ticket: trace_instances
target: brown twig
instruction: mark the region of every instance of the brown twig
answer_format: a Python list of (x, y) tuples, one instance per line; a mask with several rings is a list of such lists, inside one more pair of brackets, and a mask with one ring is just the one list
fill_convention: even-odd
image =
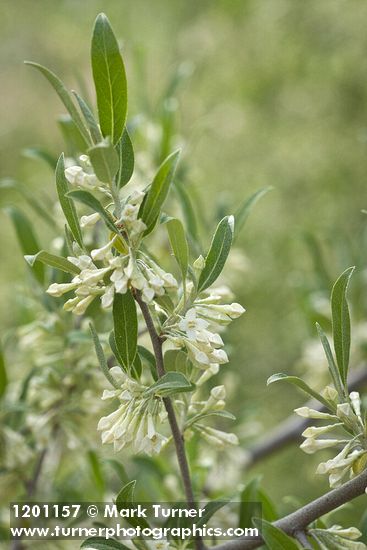
[[(295, 537), (297, 533), (304, 532), (309, 525), (315, 520), (358, 497), (364, 494), (367, 486), (367, 470), (366, 470), (350, 481), (320, 497), (294, 512), (275, 522), (274, 525), (285, 532), (289, 535)], [(263, 541), (260, 536), (255, 538), (241, 538), (221, 544), (215, 547), (215, 550), (252, 550), (262, 545)]]
[[(177, 419), (174, 411), (171, 399), (167, 397), (163, 399), (166, 410), (176, 450), (177, 459), (179, 464), (187, 502), (191, 507), (195, 503), (188, 462), (186, 455), (183, 436), (178, 425)], [(147, 304), (142, 299), (139, 293), (135, 293), (135, 298), (140, 308), (148, 330), (152, 344), (155, 357), (158, 377), (162, 377), (165, 373), (164, 363), (162, 349), (162, 340), (157, 332)]]
[[(278, 426), (261, 438), (254, 446), (249, 448), (247, 452), (245, 467), (248, 468), (256, 464), (261, 460), (270, 456), (288, 445), (301, 439), (301, 434), (310, 424), (310, 420), (297, 417), (293, 415), (282, 422)], [(367, 368), (365, 365), (353, 373), (350, 378), (349, 387), (350, 391), (358, 390), (367, 384)], [(321, 411), (326, 410), (320, 403), (314, 400), (310, 400), (304, 406)]]

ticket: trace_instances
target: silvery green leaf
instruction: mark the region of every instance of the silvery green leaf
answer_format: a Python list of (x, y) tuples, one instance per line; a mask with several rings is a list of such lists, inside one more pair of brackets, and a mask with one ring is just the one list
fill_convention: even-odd
[(278, 518), (273, 504), (260, 486), (261, 476), (257, 476), (249, 482), (241, 492), (241, 501), (239, 513), (239, 526), (245, 528), (252, 525), (252, 519), (260, 513), (263, 518), (268, 521), (274, 521)]
[(245, 201), (238, 209), (234, 216), (235, 220), (235, 237), (237, 238), (246, 222), (252, 209), (259, 200), (266, 194), (274, 188), (271, 187), (266, 187), (259, 190), (249, 197)]
[[(135, 488), (136, 484), (136, 480), (133, 480), (125, 485), (120, 491), (117, 496), (115, 501), (117, 506), (118, 510), (125, 509), (133, 508), (134, 496)], [(135, 527), (139, 525), (142, 528), (148, 528), (149, 526), (148, 522), (144, 518), (136, 517), (132, 517), (124, 519), (131, 525)]]
[(89, 143), (86, 144), (84, 139), (81, 135), (76, 125), (71, 117), (67, 114), (63, 114), (56, 118), (68, 150), (66, 152), (67, 156), (74, 157), (76, 158), (82, 152), (84, 153), (91, 144)]
[(222, 500), (214, 500), (206, 503), (201, 507), (205, 509), (205, 511), (201, 517), (197, 519), (196, 524), (199, 527), (207, 523), (216, 512), (230, 502), (224, 499), (220, 499)]
[[(192, 240), (192, 244), (196, 245), (199, 241), (199, 234), (197, 224), (196, 216), (189, 193), (184, 185), (178, 181), (175, 184), (175, 190), (181, 207), (185, 222), (185, 226)], [(199, 248), (200, 251), (200, 245)]]
[(187, 275), (188, 263), (188, 259), (189, 251), (184, 228), (180, 220), (173, 218), (166, 222), (166, 224), (171, 245), (174, 254), (178, 264), (181, 270), (183, 280), (185, 280)]
[(235, 420), (236, 418), (235, 416), (227, 411), (223, 410), (219, 410), (217, 411), (213, 411), (201, 414), (198, 414), (188, 420), (185, 426), (188, 428), (197, 422), (209, 417), (219, 417), (231, 420)]
[(362, 542), (343, 537), (323, 529), (310, 529), (313, 538), (317, 541), (319, 545), (322, 550), (366, 550), (366, 545)]
[(349, 365), (350, 345), (350, 333), (351, 331), (349, 310), (346, 295), (351, 276), (355, 268), (351, 267), (343, 272), (334, 284), (331, 295), (332, 322), (334, 346), (335, 354), (340, 376), (344, 384), (346, 383)]
[(22, 154), (27, 158), (41, 160), (54, 170), (56, 166), (57, 162), (57, 158), (56, 158), (46, 150), (38, 147), (30, 147), (22, 150)]
[(204, 290), (213, 284), (222, 271), (230, 251), (233, 238), (234, 224), (234, 220), (233, 216), (226, 216), (219, 222), (208, 253), (205, 259), (205, 266), (200, 275), (198, 286), (198, 292)]
[(5, 392), (8, 382), (7, 372), (6, 370), (5, 359), (2, 347), (0, 347), (0, 399), (5, 393)]
[(154, 394), (161, 397), (164, 397), (175, 394), (180, 393), (193, 391), (195, 389), (195, 385), (188, 381), (186, 377), (182, 373), (174, 372), (168, 372), (157, 380), (156, 382), (145, 391), (145, 394), (148, 395)]
[(138, 352), (140, 357), (148, 366), (150, 370), (153, 380), (157, 380), (157, 370), (155, 357), (151, 351), (140, 345), (139, 344), (137, 350)]
[[(14, 225), (18, 240), (24, 256), (36, 254), (39, 250), (40, 246), (34, 233), (32, 225), (28, 219), (21, 211), (16, 208), (11, 206), (6, 208), (5, 210), (11, 218)], [(31, 270), (38, 281), (43, 285), (45, 281), (45, 273), (44, 266), (39, 263), (33, 266)]]
[(294, 540), (281, 530), (265, 520), (257, 519), (252, 520), (258, 529), (267, 546), (273, 550), (299, 550), (298, 544)]
[(81, 190), (74, 190), (67, 193), (66, 197), (72, 199), (85, 205), (90, 207), (93, 211), (99, 213), (108, 228), (113, 232), (119, 235), (119, 232), (114, 223), (111, 215), (93, 195), (87, 191)]
[(104, 354), (102, 346), (99, 339), (98, 335), (92, 322), (88, 324), (89, 326), (93, 340), (98, 361), (102, 371), (107, 379), (111, 384), (114, 388), (119, 389), (120, 387), (116, 381), (111, 374)]
[(257, 476), (249, 482), (241, 492), (240, 496), (241, 500), (239, 511), (239, 527), (248, 527), (252, 525), (252, 521), (253, 517), (259, 513), (259, 505), (260, 505), (258, 496), (259, 494), (260, 478), (261, 477)]
[(336, 390), (337, 390), (340, 397), (343, 398), (345, 397), (343, 389), (343, 382), (340, 376), (340, 373), (335, 363), (333, 355), (330, 346), (329, 342), (326, 335), (320, 325), (317, 322), (316, 325), (321, 342), (328, 362), (329, 370), (332, 379)]
[(136, 307), (135, 301), (130, 290), (129, 290), (124, 294), (115, 293), (113, 307), (114, 334), (116, 347), (118, 352), (119, 358), (127, 371), (130, 371), (133, 365), (137, 351), (138, 325)]
[(110, 465), (117, 475), (120, 481), (124, 483), (127, 483), (128, 478), (124, 467), (121, 463), (121, 462), (117, 460), (112, 458), (107, 458), (109, 459), (105, 459), (105, 462)]
[(118, 188), (121, 188), (127, 184), (130, 180), (133, 174), (134, 168), (134, 153), (133, 146), (128, 132), (125, 126), (122, 136), (117, 145), (116, 148), (119, 158), (119, 169), (116, 178)]
[(90, 134), (93, 142), (98, 143), (102, 141), (103, 137), (101, 133), (100, 129), (94, 116), (93, 113), (88, 105), (80, 95), (76, 91), (72, 91), (77, 100), (80, 108), (82, 112), (86, 123), (89, 129)]
[(111, 538), (107, 539), (100, 537), (91, 537), (82, 542), (80, 548), (84, 550), (131, 550), (126, 546), (120, 542), (116, 540)]
[(295, 385), (306, 393), (314, 398), (330, 409), (330, 403), (317, 392), (308, 386), (303, 380), (296, 376), (289, 376), (282, 373), (278, 373), (271, 376), (267, 381), (267, 386), (275, 382), (282, 381)]
[(111, 331), (109, 335), (109, 344), (114, 355), (119, 364), (119, 365), (126, 373), (126, 369), (123, 361), (120, 355), (116, 345), (114, 331)]
[(65, 176), (64, 155), (62, 154), (59, 159), (56, 168), (56, 186), (60, 204), (65, 216), (66, 220), (75, 240), (81, 248), (84, 248), (83, 239), (75, 206), (67, 195), (69, 191), (68, 183)]
[(140, 208), (139, 216), (146, 225), (147, 227), (145, 234), (148, 234), (153, 228), (160, 214), (161, 209), (167, 197), (177, 164), (179, 155), (179, 151), (176, 151), (166, 158), (159, 168), (155, 176), (147, 194)]
[(100, 461), (99, 457), (96, 452), (91, 449), (87, 451), (87, 456), (90, 466), (93, 477), (95, 489), (99, 490), (101, 497), (104, 493), (106, 488), (105, 478), (104, 480), (103, 470)]
[(142, 370), (142, 362), (140, 357), (138, 351), (137, 351), (132, 367), (131, 372), (131, 376), (136, 379), (139, 380), (141, 376)]
[(49, 209), (47, 209), (48, 204), (48, 197), (44, 196), (42, 198), (42, 204), (34, 195), (34, 191), (29, 190), (27, 186), (19, 182), (9, 178), (5, 178), (0, 181), (0, 189), (12, 189), (20, 193), (21, 195), (34, 210), (54, 231), (55, 227), (55, 220), (53, 216), (49, 214)]
[(119, 157), (108, 137), (106, 139), (87, 150), (92, 166), (97, 177), (101, 182), (111, 184), (119, 168)]
[(86, 144), (90, 143), (88, 131), (74, 103), (71, 95), (62, 82), (54, 73), (45, 67), (39, 64), (34, 62), (26, 61), (25, 63), (39, 70), (43, 74), (53, 87), (69, 113), (85, 143)]
[(30, 266), (33, 267), (35, 263), (39, 261), (51, 267), (56, 268), (68, 273), (75, 274), (80, 273), (80, 269), (74, 264), (63, 257), (48, 253), (48, 252), (43, 250), (34, 255), (26, 255), (25, 259)]
[(134, 495), (136, 483), (136, 480), (133, 480), (128, 483), (122, 487), (122, 488), (119, 492), (116, 498), (116, 503), (119, 507), (119, 509), (121, 509), (125, 507), (125, 506), (134, 502)]
[(103, 136), (109, 136), (115, 146), (121, 138), (125, 124), (127, 109), (127, 85), (124, 64), (119, 49), (118, 43), (112, 29), (109, 21), (105, 14), (102, 13), (97, 16), (94, 27), (91, 48), (91, 56), (93, 75), (97, 97), (98, 112), (100, 125)]

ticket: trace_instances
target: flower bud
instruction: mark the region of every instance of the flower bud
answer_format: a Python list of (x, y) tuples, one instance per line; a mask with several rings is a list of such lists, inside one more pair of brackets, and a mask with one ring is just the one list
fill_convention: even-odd
[(203, 256), (201, 255), (194, 261), (193, 266), (194, 268), (201, 271), (202, 270), (204, 269), (205, 265), (205, 260)]

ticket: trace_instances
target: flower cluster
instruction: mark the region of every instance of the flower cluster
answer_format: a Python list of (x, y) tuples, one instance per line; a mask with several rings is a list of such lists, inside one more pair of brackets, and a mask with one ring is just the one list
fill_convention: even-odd
[[(347, 402), (337, 404), (335, 414), (330, 414), (304, 407), (294, 410), (298, 415), (307, 418), (328, 421), (327, 425), (307, 428), (302, 435), (306, 438), (301, 447), (304, 452), (312, 454), (319, 450), (334, 447), (341, 449), (334, 458), (319, 464), (317, 474), (328, 474), (330, 487), (337, 487), (341, 485), (345, 476), (359, 474), (367, 463), (366, 435), (367, 430), (361, 409), (361, 400), (358, 392), (351, 392)], [(339, 436), (321, 438), (319, 437), (342, 429), (347, 434), (347, 438)], [(328, 396), (336, 399), (337, 395), (336, 391), (328, 387)]]
[(195, 415), (189, 419), (187, 424), (189, 428), (185, 433), (195, 431), (206, 441), (218, 449), (222, 449), (228, 445), (238, 445), (238, 439), (236, 435), (232, 433), (229, 433), (201, 424), (200, 420), (205, 417), (223, 410), (225, 406), (226, 391), (224, 385), (213, 387), (209, 397), (206, 401), (198, 400), (195, 394), (191, 395), (191, 400), (188, 412)]
[(109, 415), (101, 418), (97, 429), (102, 432), (102, 443), (113, 443), (115, 452), (119, 451), (126, 446), (131, 446), (134, 453), (144, 452), (149, 455), (158, 454), (168, 438), (158, 432), (156, 428), (166, 419), (167, 414), (164, 409), (163, 403), (161, 399), (151, 394), (146, 396), (147, 387), (126, 375), (118, 366), (110, 369), (111, 376), (117, 383), (118, 389), (104, 391), (102, 399), (117, 398), (120, 402), (119, 407)]
[(366, 545), (362, 542), (357, 541), (363, 534), (355, 527), (344, 528), (338, 525), (334, 525), (326, 529), (317, 528), (308, 530), (310, 534), (318, 544), (319, 548), (322, 550), (329, 550), (329, 548), (335, 548), (355, 550), (366, 550)]
[(65, 169), (65, 176), (68, 182), (73, 186), (83, 188), (89, 190), (98, 189), (104, 192), (104, 184), (98, 180), (92, 169), (89, 157), (86, 155), (81, 155), (79, 158), (80, 165), (71, 165)]
[(199, 386), (203, 383), (211, 376), (217, 373), (220, 365), (228, 362), (228, 357), (226, 353), (223, 349), (223, 341), (218, 331), (221, 327), (229, 324), (232, 320), (238, 318), (245, 310), (239, 303), (225, 304), (227, 305), (220, 304), (221, 299), (221, 295), (213, 293), (208, 297), (195, 300), (191, 308), (187, 310), (185, 314), (181, 316), (177, 316), (175, 323), (166, 325), (165, 333), (169, 341), (177, 348), (185, 348), (192, 363), (204, 372), (196, 382)]
[[(51, 295), (57, 297), (74, 290), (75, 296), (64, 303), (64, 309), (73, 312), (78, 315), (84, 314), (87, 308), (96, 297), (100, 295), (102, 307), (107, 308), (112, 305), (115, 292), (123, 294), (131, 287), (140, 291), (145, 302), (150, 303), (155, 297), (164, 295), (166, 291), (176, 290), (178, 286), (176, 279), (157, 265), (152, 259), (140, 252), (138, 258), (135, 249), (142, 234), (146, 228), (145, 224), (138, 217), (139, 207), (144, 197), (143, 193), (137, 192), (131, 195), (123, 207), (121, 217), (117, 222), (128, 242), (118, 235), (113, 236), (103, 247), (92, 250), (90, 255), (84, 254), (68, 257), (68, 260), (80, 269), (80, 273), (75, 276), (70, 283), (62, 284), (55, 283), (51, 284), (47, 291)], [(98, 221), (98, 215), (93, 214), (82, 218), (83, 225), (87, 226)], [(97, 267), (96, 262), (101, 262), (103, 267)]]

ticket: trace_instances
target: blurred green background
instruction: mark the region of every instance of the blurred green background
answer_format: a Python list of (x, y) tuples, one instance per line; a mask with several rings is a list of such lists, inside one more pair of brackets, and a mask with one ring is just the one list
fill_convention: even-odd
[[(270, 185), (275, 189), (258, 204), (237, 245), (246, 256), (233, 284), (239, 301), (248, 309), (246, 315), (233, 328), (229, 338), (232, 347), (230, 368), (239, 374), (233, 383), (231, 410), (241, 417), (245, 410), (259, 425), (259, 434), (290, 413), (303, 399), (289, 387), (266, 388), (266, 378), (276, 371), (292, 372), (305, 342), (314, 333), (303, 297), (315, 285), (314, 266), (303, 236), (309, 231), (318, 239), (325, 252), (331, 282), (346, 266), (357, 264), (359, 277), (363, 278), (364, 262), (362, 245), (365, 222), (361, 209), (367, 206), (365, 195), (367, 160), (367, 3), (363, 0), (173, 0), (69, 0), (2, 0), (1, 37), (0, 167), (1, 177), (14, 177), (35, 189), (53, 193), (54, 180), (48, 168), (21, 155), (22, 148), (39, 145), (58, 155), (64, 145), (54, 119), (64, 111), (58, 99), (41, 76), (22, 64), (24, 58), (37, 61), (56, 71), (70, 88), (78, 87), (78, 72), (90, 83), (89, 42), (95, 14), (105, 10), (122, 44), (129, 82), (129, 116), (148, 108), (152, 113), (174, 70), (182, 62), (191, 63), (195, 70), (179, 91), (178, 128), (186, 143), (185, 150), (189, 182), (201, 194), (206, 214), (214, 216), (219, 204), (226, 211), (260, 187)], [(303, 501), (327, 489), (326, 481), (314, 478), (315, 461), (294, 446), (257, 467), (264, 475), (264, 483), (276, 501), (290, 492)], [(5, 329), (15, 323), (13, 312), (16, 284), (24, 279), (26, 269), (11, 225), (2, 213), (1, 321)], [(363, 316), (366, 298), (357, 292), (352, 306)], [(1, 205), (14, 202), (14, 196), (2, 190)], [(45, 244), (50, 238), (41, 226), (39, 233)]]

